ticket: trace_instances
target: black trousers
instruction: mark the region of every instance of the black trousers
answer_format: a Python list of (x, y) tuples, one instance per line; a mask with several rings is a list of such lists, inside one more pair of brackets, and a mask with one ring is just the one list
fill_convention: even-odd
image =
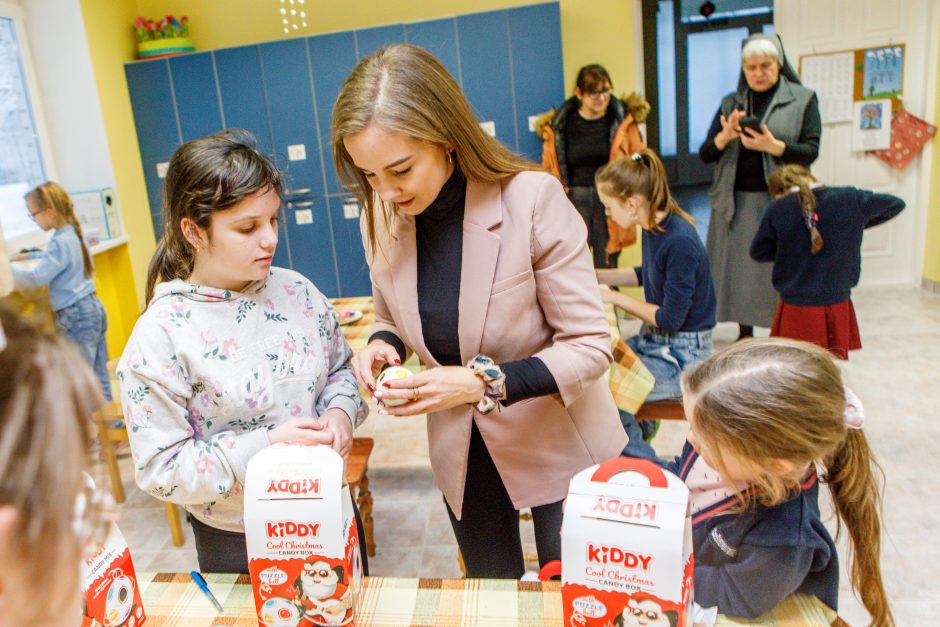
[(594, 268), (616, 268), (619, 258), (619, 252), (609, 255), (605, 252), (609, 237), (605, 209), (594, 186), (574, 186), (569, 189), (569, 197), (583, 219), (588, 230), (588, 245), (592, 249)]
[[(246, 535), (242, 533), (226, 531), (206, 525), (191, 515), (186, 515), (194, 531), (197, 556), (200, 572), (249, 574), (246, 539)], [(353, 499), (353, 509), (359, 536), (359, 545), (364, 577), (369, 574), (364, 533), (358, 507)]]
[[(514, 506), (477, 427), (474, 422), (472, 429), (462, 510), (462, 518), (458, 520), (448, 504), (447, 510), (466, 568), (466, 576), (470, 578), (489, 578), (518, 579), (525, 573), (524, 558), (520, 537), (519, 512)], [(561, 501), (532, 508), (536, 544), (540, 566), (561, 558), (561, 540), (560, 533), (563, 515)]]

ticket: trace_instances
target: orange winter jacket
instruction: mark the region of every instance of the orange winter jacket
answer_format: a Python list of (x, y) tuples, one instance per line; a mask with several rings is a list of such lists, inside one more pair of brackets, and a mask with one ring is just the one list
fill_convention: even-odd
[[(649, 104), (640, 96), (634, 92), (622, 100), (612, 96), (610, 106), (614, 111), (609, 161), (631, 154), (646, 146), (639, 129), (639, 123), (645, 120), (649, 110)], [(540, 116), (536, 126), (543, 141), (542, 164), (548, 171), (561, 180), (567, 191), (568, 185), (564, 146), (563, 133), (567, 118), (572, 112), (577, 110), (578, 100), (574, 97), (565, 102), (557, 111), (553, 110)], [(606, 249), (606, 254), (613, 254), (635, 243), (637, 238), (635, 229), (624, 229), (607, 217), (609, 238)]]

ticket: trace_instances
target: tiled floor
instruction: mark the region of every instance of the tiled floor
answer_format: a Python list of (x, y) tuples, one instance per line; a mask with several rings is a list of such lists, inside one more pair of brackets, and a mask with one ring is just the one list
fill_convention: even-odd
[[(940, 476), (940, 457), (937, 453), (940, 423), (940, 297), (910, 288), (856, 290), (855, 299), (865, 349), (852, 354), (845, 368), (848, 380), (866, 404), (866, 432), (886, 475), (882, 570), (899, 625), (921, 625), (940, 614), (940, 504), (933, 498), (932, 477)], [(423, 418), (395, 419), (373, 413), (357, 434), (376, 438), (376, 446), (369, 466), (372, 491), (375, 499), (374, 514), (378, 554), (371, 561), (372, 574), (458, 578), (456, 547), (439, 491), (435, 489), (427, 458), (427, 442)], [(187, 571), (196, 567), (192, 536), (186, 525), (186, 546), (177, 549), (171, 543), (162, 504), (142, 494), (134, 485), (129, 460), (122, 461), (128, 499), (121, 507), (121, 526), (128, 539), (138, 569), (150, 571)], [(848, 578), (843, 571), (839, 613), (852, 625), (866, 624), (866, 614), (848, 587)], [(665, 424), (654, 442), (661, 455), (677, 454), (684, 439), (684, 424)], [(733, 325), (718, 325), (715, 344), (724, 346), (737, 335)], [(534, 552), (531, 525), (523, 523), (526, 551)], [(845, 533), (839, 542), (844, 572), (849, 557)], [(632, 332), (634, 323), (625, 323), (623, 332)], [(98, 465), (99, 482), (108, 483)]]

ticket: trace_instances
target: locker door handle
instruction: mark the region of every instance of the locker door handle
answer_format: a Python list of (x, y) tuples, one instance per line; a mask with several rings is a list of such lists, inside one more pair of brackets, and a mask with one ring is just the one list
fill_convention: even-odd
[(314, 201), (306, 201), (302, 202), (295, 203), (291, 202), (288, 203), (288, 208), (299, 209), (311, 207), (315, 204)]
[(292, 190), (286, 190), (282, 193), (285, 197), (294, 196), (298, 196), (310, 194), (312, 190), (309, 188), (299, 188)]

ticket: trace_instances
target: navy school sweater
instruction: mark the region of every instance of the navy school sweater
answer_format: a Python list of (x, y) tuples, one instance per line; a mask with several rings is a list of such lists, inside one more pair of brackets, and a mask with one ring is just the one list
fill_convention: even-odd
[[(833, 610), (837, 610), (839, 573), (837, 549), (821, 518), (818, 503), (818, 479), (814, 469), (805, 479), (798, 494), (774, 507), (756, 506), (751, 512), (727, 513), (740, 503), (736, 495), (717, 502), (693, 515), (692, 526), (693, 536), (695, 600), (702, 607), (717, 606), (720, 613), (731, 617), (754, 618), (771, 610), (790, 594), (797, 592), (814, 595)], [(685, 481), (699, 455), (687, 441), (682, 455), (664, 466)]]
[(817, 227), (825, 243), (819, 253), (813, 257), (810, 250), (810, 233), (805, 224), (798, 195), (794, 193), (773, 201), (767, 206), (761, 223), (751, 245), (750, 254), (755, 261), (774, 262), (772, 282), (784, 303), (801, 306), (820, 306), (833, 305), (849, 299), (851, 290), (858, 283), (861, 269), (861, 243), (864, 229), (881, 224), (897, 215), (905, 206), (905, 202), (896, 196), (876, 193), (852, 187), (819, 187), (814, 190), (818, 220)]
[(670, 214), (660, 224), (664, 232), (642, 231), (642, 265), (634, 268), (644, 292), (646, 302), (658, 305), (660, 309), (656, 312), (656, 327), (665, 332), (698, 332), (712, 329), (716, 323), (716, 300), (708, 255), (693, 225), (676, 214)]

